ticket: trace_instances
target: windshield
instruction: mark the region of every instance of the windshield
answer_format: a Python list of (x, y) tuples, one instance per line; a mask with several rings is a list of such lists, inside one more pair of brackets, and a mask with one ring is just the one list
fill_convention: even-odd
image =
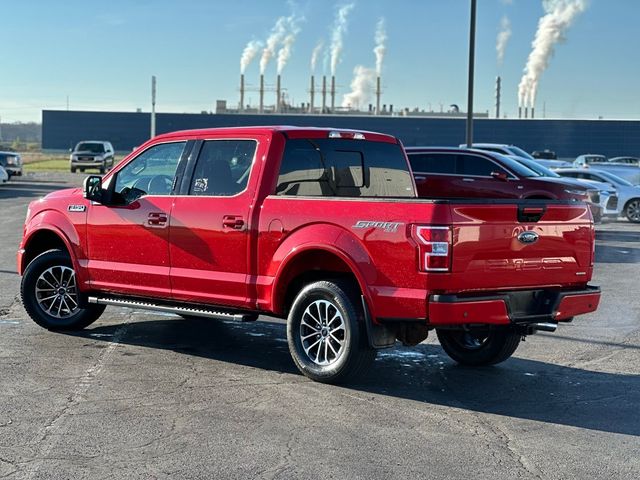
[(80, 143), (76, 146), (75, 151), (80, 151), (84, 152), (87, 151), (93, 153), (104, 153), (104, 145), (101, 143), (97, 143), (83, 142), (85, 143)]
[(493, 154), (499, 157), (504, 166), (520, 177), (526, 177), (524, 178), (533, 177), (538, 177), (541, 175), (524, 165), (518, 161), (510, 158), (503, 155), (497, 154)]
[(535, 159), (528, 153), (520, 148), (516, 146), (507, 146), (506, 148), (514, 155), (527, 159), (531, 160)]
[(517, 161), (536, 173), (540, 176), (547, 177), (558, 178), (561, 176), (556, 173), (535, 161), (526, 159), (518, 159)]
[(599, 176), (603, 177), (609, 181), (611, 183), (612, 183), (617, 186), (634, 186), (633, 184), (622, 178), (616, 175), (612, 174), (611, 173), (599, 170), (597, 173)]

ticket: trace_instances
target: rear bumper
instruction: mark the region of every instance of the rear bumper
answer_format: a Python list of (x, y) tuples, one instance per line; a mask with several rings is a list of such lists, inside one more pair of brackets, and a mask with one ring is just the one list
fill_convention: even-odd
[(588, 286), (580, 290), (538, 290), (503, 292), (488, 296), (434, 295), (430, 296), (428, 308), (428, 324), (436, 327), (445, 326), (453, 327), (467, 325), (526, 325), (544, 322), (550, 322), (569, 321), (575, 316), (596, 311), (600, 298), (600, 288), (595, 286)]

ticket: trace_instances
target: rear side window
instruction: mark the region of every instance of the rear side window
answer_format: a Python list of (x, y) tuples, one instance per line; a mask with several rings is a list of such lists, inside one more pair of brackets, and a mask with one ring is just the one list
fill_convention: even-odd
[(440, 154), (422, 153), (420, 154), (410, 154), (409, 159), (414, 172), (441, 174), (455, 174), (456, 164), (456, 159), (457, 155), (447, 154)]
[(287, 141), (281, 164), (276, 192), (277, 195), (354, 197), (415, 197), (412, 180), (403, 151), (399, 144), (343, 139), (293, 139)]
[(189, 194), (199, 196), (233, 196), (245, 190), (247, 184), (257, 145), (254, 140), (210, 140), (203, 143), (191, 182)]
[(479, 176), (490, 177), (492, 172), (504, 172), (504, 170), (491, 161), (478, 156), (468, 155), (458, 155), (457, 172), (458, 174), (468, 176)]

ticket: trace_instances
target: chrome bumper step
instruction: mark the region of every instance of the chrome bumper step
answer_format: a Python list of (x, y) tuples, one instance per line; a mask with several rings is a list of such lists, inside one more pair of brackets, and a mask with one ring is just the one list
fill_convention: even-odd
[(256, 320), (257, 315), (249, 313), (245, 314), (243, 313), (219, 311), (200, 308), (193, 308), (181, 306), (175, 306), (159, 304), (137, 300), (121, 298), (88, 296), (88, 303), (95, 304), (109, 305), (162, 312), (175, 314), (218, 319), (243, 322)]

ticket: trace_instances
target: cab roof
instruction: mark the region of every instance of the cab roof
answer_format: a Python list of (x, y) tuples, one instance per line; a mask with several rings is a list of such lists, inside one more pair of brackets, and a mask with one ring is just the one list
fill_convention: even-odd
[(212, 136), (220, 134), (271, 134), (277, 132), (281, 133), (290, 138), (329, 138), (330, 132), (336, 132), (344, 134), (345, 138), (353, 138), (353, 134), (360, 134), (364, 135), (364, 140), (377, 141), (391, 143), (398, 143), (397, 139), (391, 135), (363, 130), (357, 130), (342, 128), (318, 127), (306, 127), (282, 125), (276, 125), (274, 126), (240, 126), (185, 130), (158, 135), (156, 139), (164, 139), (180, 137), (201, 137)]

